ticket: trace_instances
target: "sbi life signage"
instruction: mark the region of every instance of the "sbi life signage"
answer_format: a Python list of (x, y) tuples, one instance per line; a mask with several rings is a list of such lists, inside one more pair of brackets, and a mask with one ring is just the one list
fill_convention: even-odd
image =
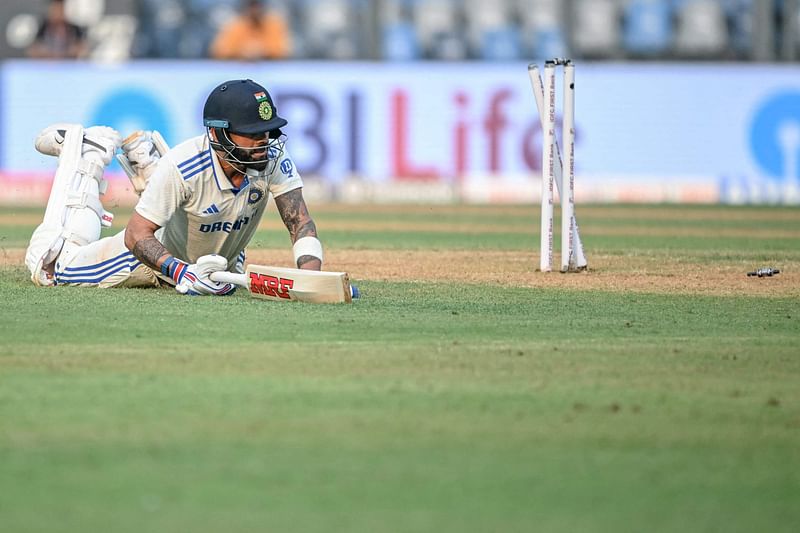
[[(136, 129), (158, 129), (171, 145), (204, 132), (201, 119), (204, 100), (212, 88), (225, 80), (245, 77), (254, 79), (269, 88), (280, 114), (287, 118), (288, 146), (302, 177), (314, 176), (335, 184), (355, 176), (372, 181), (420, 180), (456, 184), (483, 183), (497, 188), (540, 179), (541, 132), (525, 64), (441, 63), (290, 63), (138, 62), (109, 66), (75, 63), (46, 63), (11, 61), (0, 66), (0, 169), (6, 174), (52, 172), (53, 161), (33, 151), (33, 139), (39, 130), (55, 121), (110, 125), (125, 135)], [(800, 78), (793, 67), (746, 65), (577, 64), (576, 76), (577, 180), (585, 191), (631, 190), (680, 183), (706, 187), (712, 201), (800, 201)]]

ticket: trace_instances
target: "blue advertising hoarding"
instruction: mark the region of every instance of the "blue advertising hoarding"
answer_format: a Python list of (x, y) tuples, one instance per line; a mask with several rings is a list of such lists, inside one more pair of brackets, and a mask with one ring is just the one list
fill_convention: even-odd
[[(372, 182), (421, 181), (459, 184), (482, 183), (498, 188), (540, 179), (541, 133), (525, 64), (443, 63), (402, 64), (281, 62), (274, 63), (138, 62), (115, 65), (13, 61), (4, 63), (0, 72), (0, 171), (9, 174), (51, 172), (54, 163), (33, 150), (33, 137), (44, 127), (56, 121), (111, 125), (125, 134), (136, 129), (158, 129), (170, 144), (203, 133), (201, 114), (206, 95), (218, 82), (247, 76), (265, 85), (272, 93), (280, 113), (288, 119), (289, 147), (301, 173), (335, 184), (355, 176)], [(590, 63), (576, 66), (577, 187), (587, 200), (620, 200), (616, 188), (660, 188), (679, 183), (705, 188), (705, 199), (713, 201), (794, 201), (800, 181), (800, 82), (796, 67), (757, 65)]]

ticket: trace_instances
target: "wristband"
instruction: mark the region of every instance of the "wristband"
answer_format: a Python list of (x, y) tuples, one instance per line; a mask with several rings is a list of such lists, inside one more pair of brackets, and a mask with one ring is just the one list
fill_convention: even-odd
[(321, 242), (316, 237), (310, 236), (299, 238), (293, 245), (293, 251), (295, 263), (297, 263), (298, 259), (303, 256), (311, 256), (317, 258), (322, 262), (323, 258), (323, 251)]
[(171, 278), (176, 282), (180, 282), (184, 275), (188, 264), (175, 258), (175, 257), (171, 255), (161, 264), (161, 273)]
[(175, 258), (171, 255), (169, 255), (164, 261), (161, 266), (160, 269), (161, 269), (161, 273), (166, 276), (170, 276), (170, 269), (171, 265), (175, 262)]

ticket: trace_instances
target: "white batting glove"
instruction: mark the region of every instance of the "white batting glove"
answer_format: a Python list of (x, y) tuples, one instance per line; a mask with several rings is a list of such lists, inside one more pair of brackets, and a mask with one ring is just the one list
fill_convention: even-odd
[(136, 193), (140, 195), (145, 188), (150, 176), (154, 173), (159, 159), (169, 151), (169, 147), (157, 131), (147, 131), (139, 130), (134, 132), (122, 141), (122, 153), (116, 156), (123, 169), (130, 179)]
[(209, 278), (210, 273), (227, 270), (228, 260), (218, 254), (211, 254), (200, 257), (195, 264), (189, 264), (173, 257), (168, 258), (162, 265), (161, 269), (164, 274), (171, 277), (176, 283), (175, 289), (178, 293), (189, 295), (211, 295), (222, 296), (232, 294), (235, 290), (235, 286), (229, 283), (221, 283), (213, 281)]
[(153, 142), (151, 132), (139, 130), (128, 136), (123, 142), (121, 148), (133, 166), (140, 170), (150, 166), (156, 163), (160, 157), (160, 155)]

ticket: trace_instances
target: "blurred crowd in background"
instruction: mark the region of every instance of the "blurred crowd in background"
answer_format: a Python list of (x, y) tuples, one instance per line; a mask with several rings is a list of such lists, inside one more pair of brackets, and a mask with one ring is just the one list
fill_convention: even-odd
[(464, 60), (509, 61), (562, 57), (593, 60), (794, 61), (800, 53), (800, 0), (293, 0), (3, 0), (0, 12), (4, 27), (0, 58), (24, 57), (60, 59), (84, 58), (102, 61), (123, 61), (134, 58), (264, 60), (299, 59), (411, 61), (422, 60), (460, 61)]

